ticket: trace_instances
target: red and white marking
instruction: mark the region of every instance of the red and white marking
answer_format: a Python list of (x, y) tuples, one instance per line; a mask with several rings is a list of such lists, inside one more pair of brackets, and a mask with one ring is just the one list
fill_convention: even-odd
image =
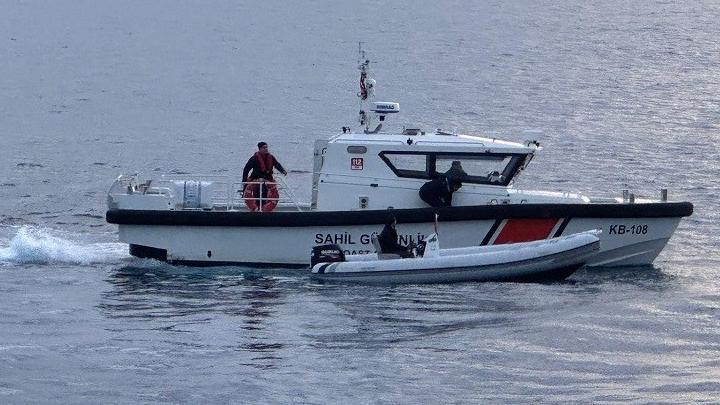
[(539, 218), (535, 219), (504, 219), (498, 227), (488, 244), (492, 245), (497, 244), (503, 244), (532, 241), (550, 238), (558, 231), (563, 222), (563, 218)]

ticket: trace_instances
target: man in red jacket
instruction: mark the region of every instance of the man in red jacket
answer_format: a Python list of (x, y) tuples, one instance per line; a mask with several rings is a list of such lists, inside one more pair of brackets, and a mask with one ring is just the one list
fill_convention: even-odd
[[(261, 178), (273, 182), (273, 168), (275, 168), (284, 175), (288, 175), (286, 171), (273, 155), (269, 151), (268, 144), (265, 142), (258, 142), (258, 151), (249, 159), (244, 168), (243, 173), (243, 181), (253, 181)], [(248, 178), (248, 172), (250, 175)]]
[[(263, 179), (274, 183), (273, 172), (273, 168), (275, 168), (284, 175), (288, 175), (286, 171), (273, 155), (269, 151), (267, 142), (258, 142), (258, 151), (249, 159), (244, 168), (243, 173), (243, 182), (245, 182), (244, 190), (247, 185), (246, 182), (251, 182)], [(261, 183), (258, 198), (258, 202), (267, 195), (266, 186)]]

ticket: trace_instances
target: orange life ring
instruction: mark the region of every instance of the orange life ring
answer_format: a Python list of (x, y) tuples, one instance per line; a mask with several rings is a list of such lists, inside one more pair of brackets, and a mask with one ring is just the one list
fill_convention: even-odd
[(278, 189), (275, 183), (265, 182), (266, 194), (263, 198), (263, 202), (262, 207), (258, 207), (258, 203), (257, 201), (259, 197), (260, 184), (249, 184), (245, 187), (245, 191), (243, 193), (243, 198), (247, 207), (252, 211), (270, 212), (274, 210), (278, 203), (279, 195)]

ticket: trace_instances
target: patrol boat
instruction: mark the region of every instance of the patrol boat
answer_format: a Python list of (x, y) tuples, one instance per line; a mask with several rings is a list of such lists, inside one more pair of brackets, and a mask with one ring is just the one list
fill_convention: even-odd
[[(311, 196), (310, 202), (299, 202), (285, 179), (277, 176), (274, 183), (265, 185), (274, 192), (265, 197), (252, 194), (260, 185), (224, 176), (198, 176), (147, 178), (137, 174), (119, 176), (108, 191), (106, 221), (118, 225), (120, 241), (128, 243), (131, 255), (190, 265), (242, 265), (284, 267), (306, 267), (312, 246), (337, 243), (348, 254), (375, 253), (370, 237), (381, 230), (391, 211), (398, 221), (401, 243), (420, 242), (432, 233), (436, 213), (445, 248), (495, 245), (546, 239), (594, 229), (602, 230), (599, 251), (587, 260), (587, 266), (621, 266), (650, 265), (668, 242), (682, 218), (692, 214), (693, 206), (690, 202), (669, 202), (666, 190), (662, 190), (658, 199), (642, 198), (626, 191), (619, 197), (594, 197), (579, 193), (526, 190), (514, 187), (513, 182), (529, 165), (541, 147), (537, 141), (511, 142), (481, 136), (409, 128), (386, 132), (382, 128), (388, 117), (400, 113), (399, 103), (374, 101), (375, 81), (369, 77), (370, 63), (362, 51), (359, 61), (360, 79), (358, 128), (343, 127), (342, 132), (328, 139), (315, 141)], [(454, 193), (451, 207), (430, 207), (419, 198), (418, 191), (424, 183), (457, 165), (464, 170), (463, 187)]]

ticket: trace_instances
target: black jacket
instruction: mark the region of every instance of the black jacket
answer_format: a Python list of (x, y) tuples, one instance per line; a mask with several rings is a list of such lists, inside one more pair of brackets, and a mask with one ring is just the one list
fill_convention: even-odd
[(420, 189), (420, 197), (426, 202), (433, 207), (446, 206), (452, 206), (452, 195), (453, 193), (450, 188), (447, 178), (444, 176), (439, 176), (424, 184)]
[[(246, 164), (243, 171), (243, 181), (249, 181), (262, 178), (270, 181), (274, 181), (272, 174), (272, 167), (276, 168), (276, 169), (282, 173), (287, 173), (282, 166), (275, 157), (271, 155), (272, 161), (272, 165), (269, 169), (264, 172), (262, 170), (259, 162), (255, 154), (253, 155)], [(252, 172), (248, 178), (248, 174), (252, 169)]]
[(390, 225), (385, 225), (381, 233), (379, 234), (378, 239), (381, 249), (383, 253), (393, 253), (401, 250), (405, 250), (405, 247), (399, 244), (398, 243), (398, 235), (396, 230)]

